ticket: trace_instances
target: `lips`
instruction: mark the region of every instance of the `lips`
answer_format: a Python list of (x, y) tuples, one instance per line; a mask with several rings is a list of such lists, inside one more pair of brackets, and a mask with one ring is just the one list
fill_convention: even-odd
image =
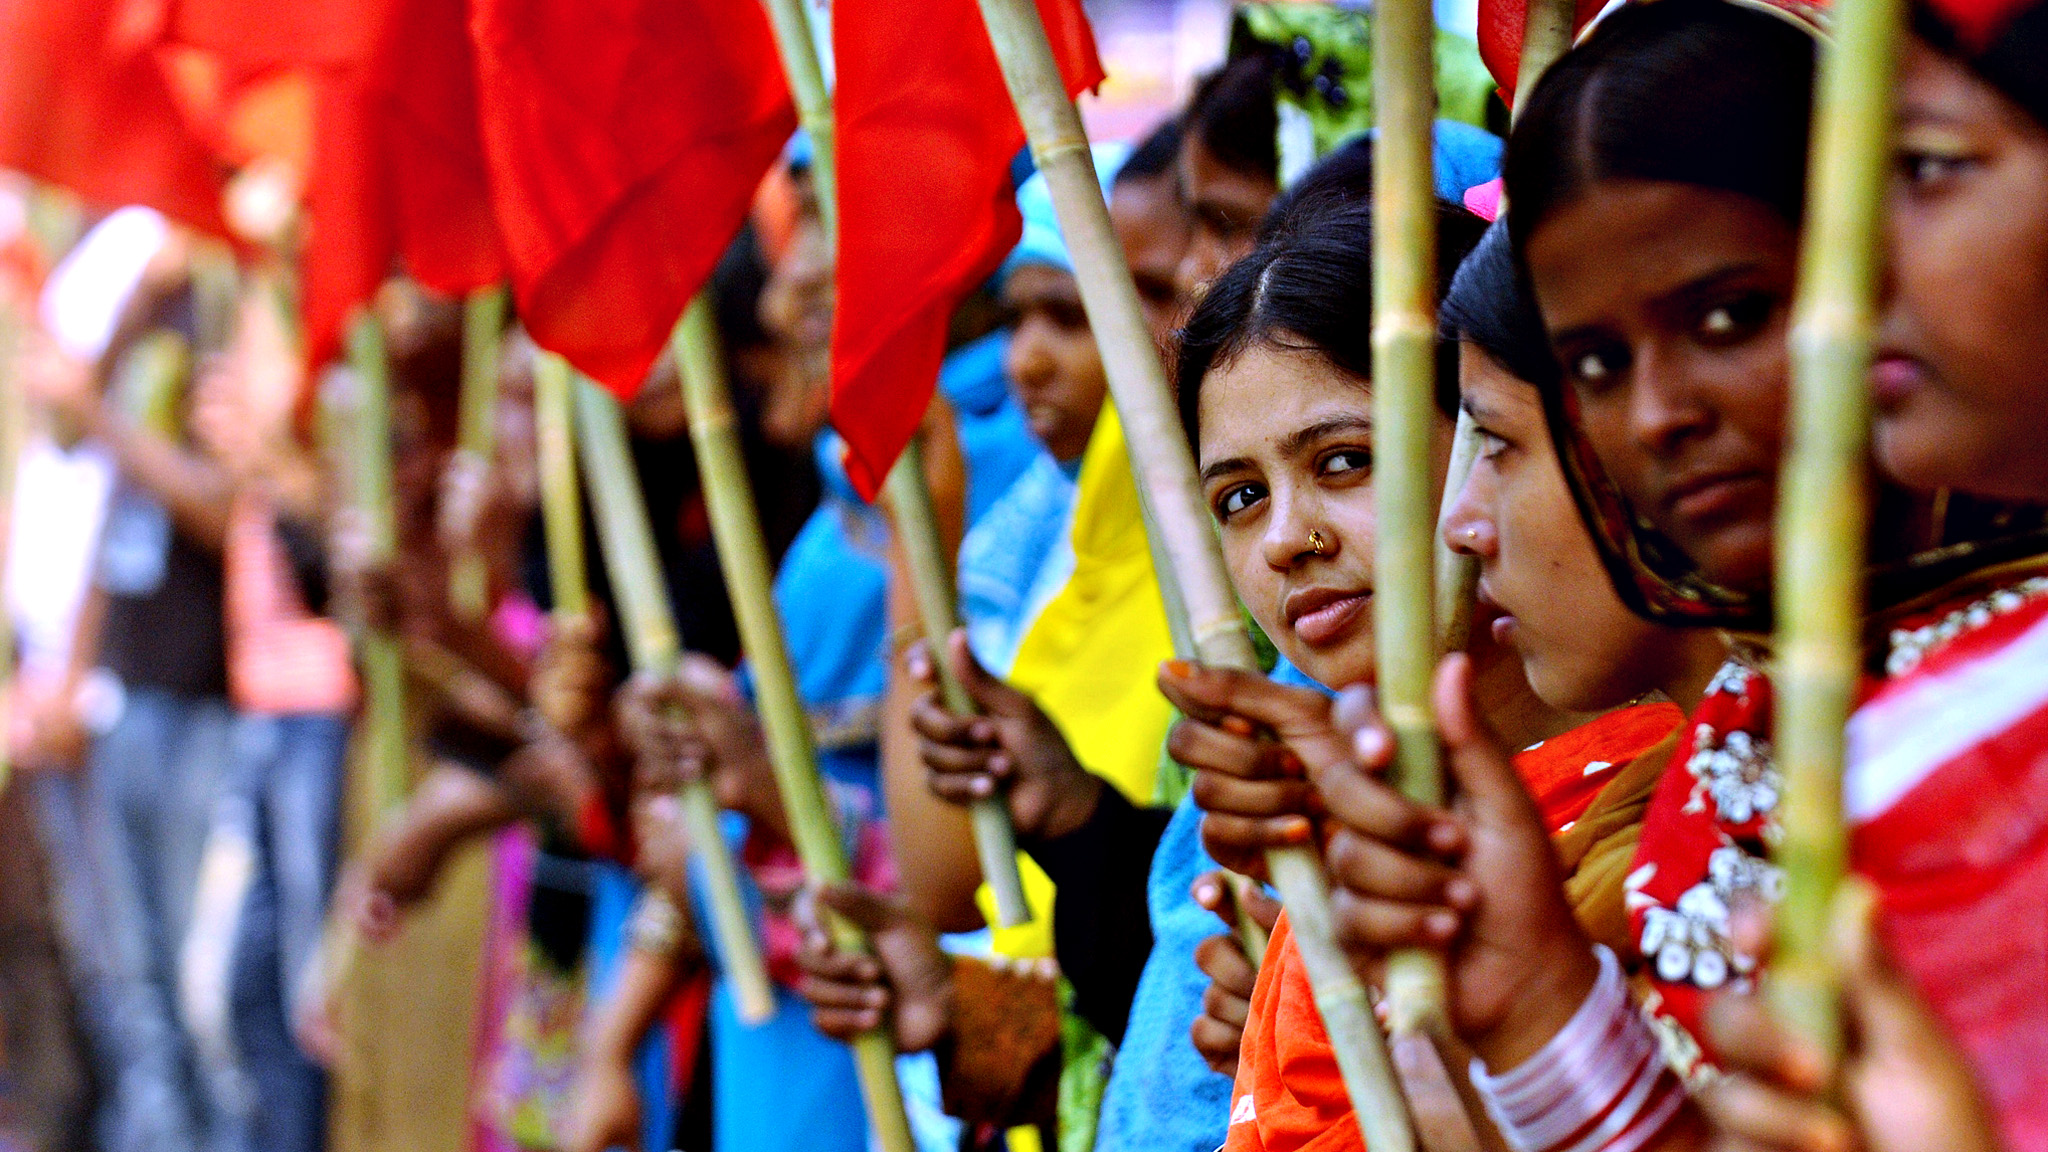
[(1768, 488), (1769, 475), (1759, 470), (1727, 470), (1695, 475), (1672, 485), (1665, 493), (1664, 504), (1671, 513), (1680, 518), (1694, 521), (1718, 518), (1740, 510), (1740, 506), (1761, 488)]
[(1902, 354), (1881, 352), (1873, 362), (1870, 374), (1873, 403), (1881, 410), (1893, 409), (1904, 402), (1928, 380), (1929, 372), (1925, 364), (1916, 358)]
[(1324, 588), (1310, 588), (1291, 593), (1283, 606), (1286, 619), (1302, 642), (1312, 647), (1322, 647), (1336, 642), (1346, 635), (1370, 603), (1370, 591), (1352, 591)]

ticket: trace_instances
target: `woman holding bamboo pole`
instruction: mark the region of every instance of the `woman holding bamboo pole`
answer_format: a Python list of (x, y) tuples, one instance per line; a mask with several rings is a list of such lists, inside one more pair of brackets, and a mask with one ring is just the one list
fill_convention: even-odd
[[(1564, 464), (1621, 592), (1639, 611), (1671, 621), (1753, 620), (1772, 568), (1769, 529), (1787, 360), (1783, 337), (1803, 190), (1812, 47), (1801, 28), (1758, 10), (1677, 2), (1620, 11), (1542, 83), (1509, 148), (1510, 219), (1566, 377), (1545, 399)], [(1722, 986), (1744, 987), (1754, 970), (1754, 945), (1732, 936), (1726, 910), (1747, 890), (1774, 893), (1777, 874), (1735, 846), (1771, 821), (1780, 785), (1763, 738), (1769, 686), (1754, 667), (1736, 662), (1717, 675), (1649, 809), (1635, 871), (1636, 942), (1656, 974), (1660, 1010), (1699, 1023), (1698, 1006)], [(1919, 519), (1905, 545), (1877, 537), (1880, 560), (1946, 537), (1958, 568), (1904, 568), (1937, 603), (1954, 605), (1956, 572), (2030, 547), (2009, 516), (1970, 523), (1983, 512), (1951, 501), (1945, 523)], [(1914, 590), (1880, 574), (1871, 591), (1888, 618), (1915, 611)], [(1665, 1025), (1687, 1067), (1701, 1055), (1698, 1043)], [(1942, 1007), (1943, 990), (1924, 968), (1918, 982)], [(1677, 133), (1694, 142), (1682, 155), (1657, 145)], [(1918, 822), (1939, 838), (1940, 819)]]

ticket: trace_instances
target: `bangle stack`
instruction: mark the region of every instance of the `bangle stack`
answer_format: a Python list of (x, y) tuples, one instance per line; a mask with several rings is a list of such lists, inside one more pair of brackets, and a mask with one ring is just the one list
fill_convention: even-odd
[(1471, 1062), (1470, 1077), (1498, 1129), (1515, 1152), (1633, 1152), (1646, 1144), (1676, 1114), (1685, 1097), (1680, 1081), (1664, 1062), (1654, 1035), (1630, 998), (1616, 958), (1605, 946), (1594, 946), (1601, 970), (1592, 990), (1568, 1023), (1533, 1058), (1498, 1076), (1489, 1075), (1479, 1060)]

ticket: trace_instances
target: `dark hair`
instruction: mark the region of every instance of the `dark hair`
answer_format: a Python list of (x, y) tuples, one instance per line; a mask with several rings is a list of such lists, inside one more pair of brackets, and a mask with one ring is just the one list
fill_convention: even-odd
[(1548, 215), (1603, 180), (1635, 180), (1677, 183), (1741, 194), (1767, 205), (1797, 227), (1803, 202), (1815, 51), (1814, 38), (1786, 18), (1721, 0), (1661, 0), (1623, 6), (1545, 73), (1509, 138), (1504, 165), (1507, 211), (1518, 252)]
[(1304, 216), (1329, 211), (1341, 203), (1370, 203), (1373, 186), (1373, 142), (1369, 136), (1360, 136), (1345, 143), (1318, 161), (1293, 184), (1270, 208), (1260, 228), (1259, 238), (1263, 243)]
[(1278, 121), (1275, 106), (1276, 59), (1270, 52), (1256, 52), (1232, 59), (1197, 83), (1184, 119), (1184, 131), (1198, 140), (1217, 161), (1234, 172), (1277, 181), (1278, 165), (1277, 137)]
[(1176, 116), (1160, 124), (1138, 143), (1115, 175), (1112, 185), (1119, 185), (1129, 180), (1150, 179), (1172, 175), (1183, 140), (1182, 121)]
[[(1198, 446), (1199, 391), (1207, 374), (1257, 345), (1316, 352), (1336, 368), (1364, 382), (1372, 375), (1372, 214), (1369, 202), (1324, 200), (1315, 211), (1299, 211), (1279, 232), (1213, 282), (1179, 334), (1175, 370), (1180, 415), (1191, 445)], [(1438, 283), (1478, 241), (1482, 223), (1465, 210), (1438, 202)], [(1446, 414), (1456, 411), (1454, 347), (1446, 343), (1440, 347), (1436, 399)]]
[(1912, 30), (1934, 50), (1962, 63), (2041, 124), (2048, 127), (2048, 68), (2042, 57), (2048, 50), (2048, 3), (2024, 0), (2002, 6), (2008, 10), (1987, 29), (1973, 29), (1973, 34), (1966, 35), (1937, 9), (1968, 7), (1960, 4), (1935, 5), (1924, 0), (1915, 0), (1911, 8)]
[(711, 283), (717, 326), (723, 345), (730, 352), (767, 346), (773, 341), (759, 319), (759, 304), (769, 276), (769, 268), (754, 225), (750, 221), (742, 229), (714, 268)]
[(1517, 271), (1505, 220), (1494, 223), (1457, 270), (1439, 313), (1446, 338), (1473, 342), (1516, 377), (1541, 388), (1553, 387), (1560, 374), (1539, 310)]

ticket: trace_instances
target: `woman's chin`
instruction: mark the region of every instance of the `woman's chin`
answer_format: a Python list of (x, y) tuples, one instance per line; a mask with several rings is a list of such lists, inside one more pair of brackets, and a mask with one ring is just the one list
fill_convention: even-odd
[(1363, 629), (1361, 635), (1334, 646), (1311, 649), (1297, 640), (1290, 643), (1276, 643), (1285, 659), (1298, 670), (1329, 689), (1340, 689), (1355, 684), (1372, 682), (1375, 678), (1376, 658), (1370, 629)]

